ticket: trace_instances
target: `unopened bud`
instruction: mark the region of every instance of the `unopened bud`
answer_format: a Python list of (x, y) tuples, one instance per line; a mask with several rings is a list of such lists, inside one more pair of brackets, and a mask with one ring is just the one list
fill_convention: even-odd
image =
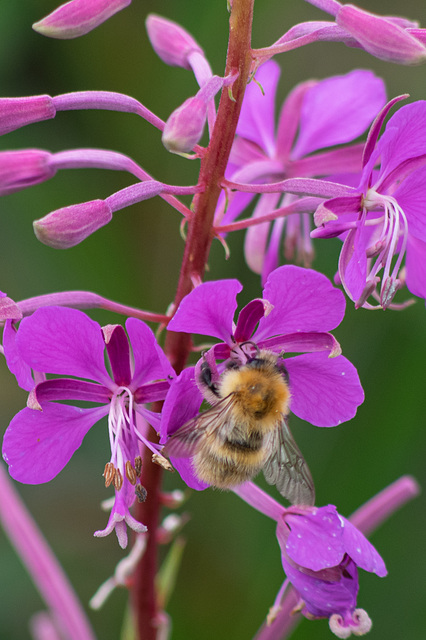
[(336, 18), (337, 25), (346, 31), (357, 40), (364, 50), (380, 59), (391, 62), (408, 65), (421, 63), (426, 61), (426, 48), (424, 44), (400, 26), (383, 17), (369, 13), (352, 5), (348, 4), (339, 9)]
[(238, 74), (234, 73), (229, 75), (224, 78), (217, 76), (212, 76), (200, 89), (195, 96), (188, 99), (172, 113), (167, 121), (163, 131), (162, 140), (165, 147), (170, 151), (176, 153), (187, 153), (192, 150), (202, 136), (207, 115), (207, 106), (214, 98), (220, 89), (225, 86), (231, 86)]
[(150, 14), (146, 21), (146, 27), (149, 39), (156, 54), (167, 64), (171, 66), (177, 66), (189, 69), (188, 57), (192, 52), (196, 51), (203, 55), (202, 49), (191, 35), (178, 24), (155, 14)]
[(167, 150), (173, 153), (187, 153), (191, 151), (201, 138), (203, 133), (207, 115), (207, 104), (196, 96), (188, 99), (170, 115), (166, 123), (162, 136), (162, 141)]
[(131, 0), (72, 0), (60, 6), (54, 11), (38, 22), (33, 24), (33, 29), (39, 33), (46, 36), (61, 39), (71, 39), (88, 33), (120, 10), (130, 5)]
[(54, 118), (56, 114), (56, 110), (52, 98), (47, 95), (36, 96), (17, 98), (4, 98), (0, 99), (0, 136), (30, 124)]
[(45, 151), (34, 149), (27, 149), (16, 151), (7, 151), (0, 154), (0, 195), (5, 195), (13, 193), (48, 180), (55, 175), (56, 169), (49, 165), (51, 154)]
[(112, 211), (108, 204), (101, 200), (95, 200), (89, 202), (68, 206), (52, 212), (33, 223), (34, 231), (37, 238), (46, 245), (59, 249), (66, 249), (74, 246), (78, 244), (93, 233), (111, 221), (112, 217)]

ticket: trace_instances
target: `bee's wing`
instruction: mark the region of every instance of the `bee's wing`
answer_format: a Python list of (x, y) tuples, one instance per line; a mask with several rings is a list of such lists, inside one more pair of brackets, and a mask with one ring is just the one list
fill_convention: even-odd
[(281, 495), (287, 499), (293, 504), (315, 505), (315, 490), (313, 480), (309, 469), (291, 433), (284, 415), (280, 426), (268, 436), (269, 440), (267, 446), (270, 451), (263, 469), (265, 478), (268, 483), (276, 486)]
[(170, 436), (162, 452), (166, 457), (190, 457), (195, 454), (200, 443), (201, 438), (219, 437), (222, 442), (226, 440), (234, 428), (235, 423), (232, 416), (234, 400), (233, 394), (222, 399), (216, 404), (186, 423)]

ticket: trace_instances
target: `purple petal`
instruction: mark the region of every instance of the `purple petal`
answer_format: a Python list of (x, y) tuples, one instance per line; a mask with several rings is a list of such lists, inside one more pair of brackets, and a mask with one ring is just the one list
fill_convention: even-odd
[(121, 325), (109, 325), (103, 328), (104, 338), (109, 360), (111, 365), (111, 369), (114, 381), (119, 386), (128, 386), (131, 378), (130, 365), (130, 352), (129, 343), (125, 331)]
[[(274, 121), (276, 89), (280, 74), (280, 68), (278, 64), (273, 61), (267, 61), (256, 73), (256, 82), (252, 81), (247, 87), (244, 97), (237, 129), (237, 135), (248, 139), (258, 144), (266, 153), (270, 157), (275, 156), (275, 148), (274, 131), (275, 125)], [(262, 86), (263, 93), (257, 82)]]
[(194, 376), (194, 366), (183, 370), (183, 371), (172, 383), (163, 406), (162, 412), (160, 434), (160, 443), (165, 444), (168, 437), (188, 421), (193, 418), (198, 414), (203, 398), (197, 387)]
[(289, 375), (291, 394), (292, 394), (290, 408), (294, 414), (316, 426), (327, 427), (335, 426), (354, 417), (358, 406), (364, 401), (364, 395), (356, 369), (344, 356), (329, 358), (325, 352), (318, 352), (286, 359), (285, 364)]
[(380, 577), (386, 576), (387, 572), (384, 561), (374, 547), (354, 525), (344, 517), (340, 516), (343, 526), (343, 541), (346, 553), (353, 559), (357, 566), (367, 571), (376, 573)]
[(304, 97), (307, 91), (317, 84), (317, 81), (309, 80), (298, 85), (289, 93), (283, 105), (279, 115), (276, 142), (276, 154), (284, 163), (288, 162), (290, 154), (299, 126), (301, 111)]
[(74, 453), (80, 446), (85, 435), (94, 424), (109, 412), (109, 405), (91, 409), (83, 409), (72, 406), (52, 403), (44, 406), (42, 411), (25, 408), (14, 417), (6, 431), (3, 442), (3, 456), (9, 467), (10, 474), (14, 479), (24, 483), (35, 484), (47, 482), (54, 478), (66, 465)]
[(182, 300), (175, 315), (168, 325), (168, 330), (180, 332), (194, 333), (216, 337), (228, 344), (232, 344), (233, 328), (233, 318), (237, 307), (236, 296), (242, 289), (242, 285), (235, 279), (206, 282), (198, 286)]
[(315, 571), (339, 565), (343, 558), (345, 551), (342, 541), (343, 528), (335, 507), (330, 505), (326, 507), (317, 508), (303, 515), (286, 515), (285, 519), (291, 529), (286, 546), (286, 550), (290, 558), (299, 565)]
[(347, 611), (352, 611), (356, 606), (356, 600), (358, 589), (358, 577), (356, 567), (353, 562), (349, 562), (345, 568), (345, 572), (338, 581), (329, 581), (326, 576), (322, 579), (321, 572), (315, 576), (305, 574), (290, 564), (283, 555), (282, 559), (283, 567), (287, 577), (298, 592), (305, 603), (305, 609), (314, 616), (327, 618), (334, 613), (345, 615)]
[(43, 403), (48, 401), (69, 400), (75, 400), (105, 404), (109, 402), (112, 394), (108, 388), (95, 383), (68, 378), (55, 378), (39, 383), (35, 388), (31, 396), (32, 402)]
[(328, 351), (329, 355), (334, 357), (341, 354), (341, 349), (339, 344), (332, 334), (324, 332), (313, 332), (311, 333), (299, 332), (294, 334), (288, 334), (284, 336), (278, 336), (261, 342), (259, 345), (262, 348), (271, 350), (275, 353), (301, 353), (299, 352), (309, 353), (317, 351)]
[(407, 95), (398, 96), (389, 101), (381, 110), (376, 117), (369, 131), (364, 148), (362, 166), (366, 166), (369, 161), (377, 142), (380, 131), (384, 121), (391, 107), (399, 101), (409, 96)]
[(424, 299), (426, 299), (426, 243), (414, 237), (409, 236), (407, 245), (406, 256), (406, 281), (407, 287), (411, 293)]
[(104, 362), (104, 352), (105, 346), (100, 325), (79, 310), (62, 307), (46, 307), (38, 309), (31, 317), (24, 318), (21, 322), (17, 337), (18, 348), (21, 355), (27, 363), (35, 370), (53, 374), (68, 375), (96, 380), (111, 388), (112, 382), (106, 370)]
[(144, 404), (160, 400), (164, 400), (167, 394), (170, 387), (170, 380), (164, 381), (153, 382), (142, 386), (137, 389), (134, 394), (134, 398), (136, 403), (140, 404)]
[(423, 241), (426, 241), (426, 217), (425, 212), (426, 190), (426, 166), (418, 169), (406, 178), (393, 194), (394, 197), (406, 215), (410, 234)]
[[(263, 265), (264, 259), (271, 223), (267, 222), (248, 228), (245, 235), (244, 246), (244, 251), (246, 262), (250, 269), (256, 273), (261, 274)], [(263, 194), (259, 199), (252, 214), (251, 218), (257, 218), (272, 212), (276, 207), (282, 194), (276, 193), (270, 194)]]
[(351, 229), (345, 239), (339, 259), (339, 271), (340, 279), (347, 293), (355, 302), (360, 299), (365, 287), (367, 274), (366, 239), (366, 234), (358, 227), (355, 229)]
[[(196, 385), (194, 377), (194, 366), (184, 370), (175, 380), (172, 384), (163, 406), (160, 430), (160, 443), (165, 444), (168, 436), (172, 434), (187, 422), (198, 414), (203, 398)], [(194, 472), (191, 459), (187, 458), (176, 458), (172, 457), (171, 462), (180, 475), (184, 482), (190, 487), (197, 490), (202, 490), (208, 487), (209, 485), (199, 480)]]
[(129, 336), (133, 352), (134, 364), (134, 371), (131, 385), (131, 389), (135, 391), (139, 387), (151, 381), (174, 377), (175, 373), (168, 360), (159, 346), (151, 329), (143, 322), (135, 318), (129, 318), (126, 322), (126, 329)]
[(268, 301), (259, 298), (251, 301), (241, 310), (239, 314), (234, 337), (237, 342), (243, 342), (249, 340), (253, 333), (260, 319), (269, 313), (272, 309), (272, 307)]
[(29, 392), (34, 386), (34, 381), (31, 369), (21, 356), (16, 344), (17, 332), (11, 320), (7, 320), (3, 332), (3, 341), (4, 353), (7, 365), (9, 369), (15, 376), (19, 386)]
[(381, 153), (382, 160), (381, 165), (380, 176), (383, 178), (401, 164), (406, 161), (417, 156), (424, 154), (426, 146), (426, 101), (418, 101), (402, 107), (389, 119), (384, 133), (379, 140), (378, 147)]
[(269, 315), (260, 320), (258, 329), (253, 337), (254, 341), (278, 335), (289, 333), (317, 331), (328, 331), (338, 326), (343, 318), (345, 310), (345, 300), (341, 291), (337, 290), (325, 276), (315, 271), (291, 265), (285, 265), (272, 272), (268, 278), (262, 297), (268, 300), (274, 307)]
[(349, 142), (361, 135), (369, 126), (386, 101), (386, 93), (383, 80), (375, 76), (373, 72), (365, 70), (356, 70), (342, 76), (337, 76), (323, 80), (307, 92), (304, 98), (301, 114), (300, 132), (291, 156), (296, 159), (320, 149)]

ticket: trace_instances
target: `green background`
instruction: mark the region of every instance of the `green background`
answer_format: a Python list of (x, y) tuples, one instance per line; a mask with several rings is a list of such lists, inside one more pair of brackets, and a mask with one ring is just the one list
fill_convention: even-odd
[[(334, 332), (348, 358), (357, 366), (367, 397), (354, 420), (335, 429), (319, 429), (292, 419), (293, 430), (315, 478), (318, 504), (334, 503), (345, 516), (398, 477), (411, 473), (425, 486), (425, 374), (426, 346), (424, 302), (420, 301), (403, 312), (354, 310), (349, 302), (344, 323)], [(75, 289), (90, 290), (123, 303), (163, 312), (173, 299), (184, 244), (179, 235), (179, 215), (158, 198), (119, 212), (111, 223), (82, 244), (63, 253), (40, 244), (33, 235), (32, 221), (59, 207), (106, 196), (133, 181), (122, 173), (77, 170), (58, 174), (52, 181), (1, 200), (0, 288), (16, 300), (53, 291)], [(118, 91), (134, 96), (163, 119), (197, 89), (191, 72), (166, 66), (153, 54), (143, 25), (147, 13), (154, 12), (181, 23), (202, 45), (215, 73), (223, 73), (227, 42), (228, 17), (225, 0), (194, 1), (134, 0), (131, 6), (85, 37), (70, 41), (49, 40), (31, 31), (31, 24), (56, 7), (56, 0), (3, 0), (0, 4), (0, 95), (15, 96), (92, 89)], [(253, 636), (273, 602), (283, 576), (273, 524), (231, 494), (210, 490), (193, 494), (183, 509), (192, 516), (184, 531), (187, 544), (177, 586), (167, 610), (173, 620), (173, 640), (247, 639)], [(100, 422), (91, 432), (68, 466), (51, 484), (19, 487), (20, 492), (63, 565), (85, 606), (101, 582), (111, 575), (122, 553), (114, 536), (95, 540), (91, 532), (105, 526), (107, 516), (98, 509), (106, 494), (101, 478), (105, 462), (109, 459), (106, 425)], [(384, 579), (361, 572), (359, 603), (373, 618), (372, 640), (395, 638), (417, 640), (425, 637), (425, 500), (421, 495), (375, 532), (371, 539), (386, 561), (390, 576)], [(158, 131), (135, 116), (108, 112), (63, 112), (54, 120), (23, 128), (2, 138), (0, 149), (39, 147), (54, 151), (81, 146), (109, 148), (130, 155), (155, 177), (170, 184), (190, 184), (196, 181), (198, 163), (172, 156), (163, 149)], [(344, 73), (354, 68), (371, 68), (386, 80), (389, 97), (408, 92), (413, 100), (426, 98), (426, 67), (401, 67), (376, 60), (361, 51), (336, 44), (317, 44), (277, 57), (282, 69), (278, 104), (298, 81)], [(28, 619), (44, 606), (4, 533), (0, 529), (0, 640), (28, 639)], [(256, 0), (252, 46), (268, 46), (296, 22), (327, 19), (326, 15), (302, 1)], [(241, 233), (230, 237), (231, 259), (226, 263), (220, 243), (213, 244), (208, 278), (237, 277), (245, 284), (244, 299), (260, 296), (259, 280), (245, 267)], [(118, 639), (126, 601), (125, 590), (115, 592), (101, 612), (88, 612), (99, 639)], [(376, 13), (401, 14), (420, 21), (426, 28), (426, 6), (423, 0), (365, 0), (357, 4)], [(1, 433), (15, 413), (25, 405), (26, 398), (2, 362), (0, 393)], [(340, 243), (317, 242), (314, 267), (333, 277)], [(303, 621), (292, 638), (331, 638), (326, 621)], [(103, 324), (123, 320), (99, 311), (91, 315)], [(169, 488), (184, 487), (176, 474), (167, 478)]]

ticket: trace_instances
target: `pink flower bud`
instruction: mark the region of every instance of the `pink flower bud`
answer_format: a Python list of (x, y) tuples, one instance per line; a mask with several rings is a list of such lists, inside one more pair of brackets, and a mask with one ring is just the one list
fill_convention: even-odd
[(337, 13), (336, 22), (338, 26), (346, 30), (350, 35), (356, 39), (367, 52), (382, 60), (403, 64), (417, 64), (426, 61), (426, 48), (421, 42), (402, 27), (381, 16), (375, 15), (351, 5), (344, 5)]
[(71, 39), (88, 33), (116, 13), (129, 5), (132, 0), (72, 0), (60, 6), (54, 11), (38, 22), (33, 24), (33, 29), (39, 33), (46, 36), (61, 39)]
[(199, 141), (203, 133), (207, 114), (207, 106), (203, 99), (195, 97), (188, 99), (170, 115), (166, 123), (162, 136), (162, 141), (167, 150), (173, 153), (189, 153)]
[(171, 66), (177, 66), (189, 69), (191, 68), (188, 62), (188, 57), (192, 52), (196, 51), (204, 55), (201, 48), (191, 35), (178, 24), (155, 14), (150, 14), (146, 21), (146, 25), (148, 36), (155, 51), (160, 58), (167, 64)]
[(36, 149), (26, 149), (15, 151), (7, 151), (0, 154), (0, 195), (7, 195), (37, 184), (49, 179), (55, 175), (56, 169), (48, 164), (51, 157), (51, 153)]
[(54, 118), (56, 114), (56, 110), (52, 98), (47, 95), (34, 96), (19, 98), (4, 98), (0, 99), (0, 135), (7, 133), (29, 124)]
[(41, 219), (34, 221), (33, 225), (36, 237), (43, 243), (54, 248), (61, 249), (66, 249), (76, 245), (106, 224), (112, 219), (112, 211), (108, 204), (101, 200), (96, 200), (88, 202), (69, 206), (57, 210), (50, 213)]
[(216, 76), (212, 76), (201, 88), (196, 95), (188, 99), (170, 115), (163, 130), (162, 141), (165, 147), (170, 151), (174, 153), (187, 153), (192, 150), (202, 136), (207, 115), (207, 107), (217, 93), (222, 87), (231, 85), (237, 76), (234, 74), (224, 78)]

